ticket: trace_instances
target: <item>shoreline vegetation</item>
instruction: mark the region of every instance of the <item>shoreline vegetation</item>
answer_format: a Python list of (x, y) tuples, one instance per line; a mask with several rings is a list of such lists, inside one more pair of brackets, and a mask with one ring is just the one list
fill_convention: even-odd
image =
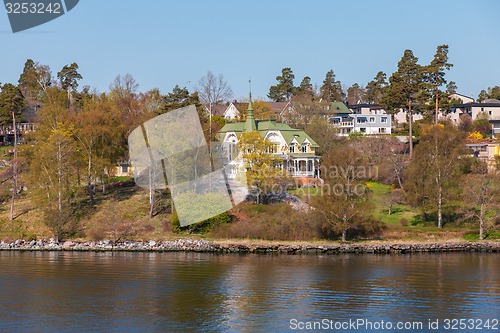
[[(278, 84), (270, 87), (269, 100), (286, 103), (285, 109), (275, 110), (268, 102), (249, 99), (247, 103), (224, 104), (233, 99), (222, 74), (217, 81), (210, 71), (200, 81), (200, 89), (191, 92), (176, 85), (170, 93), (163, 94), (157, 89), (140, 93), (136, 80), (129, 74), (116, 77), (108, 92), (98, 93), (89, 86), (77, 90), (81, 76), (77, 63), (65, 65), (54, 78), (49, 67), (28, 59), (17, 84), (5, 83), (0, 88), (0, 112), (4, 134), (0, 151), (0, 239), (8, 240), (6, 247), (29, 246), (56, 249), (70, 243), (111, 240), (104, 248), (128, 240), (166, 240), (182, 238), (211, 239), (230, 239), (337, 244), (367, 244), (368, 240), (409, 243), (427, 241), (445, 245), (448, 241), (466, 242), (478, 240), (500, 242), (500, 157), (491, 120), (494, 111), (462, 111), (460, 119), (438, 118), (458, 108), (464, 101), (456, 98), (456, 85), (450, 83), (443, 92), (445, 70), (452, 66), (447, 61), (448, 44), (438, 46), (432, 63), (421, 65), (411, 50), (406, 50), (392, 76), (381, 72), (363, 88), (356, 85), (344, 91), (333, 70), (328, 71), (318, 92), (307, 80), (295, 87), (292, 68), (283, 68)], [(135, 148), (128, 146), (130, 134), (155, 118), (194, 104), (200, 124), (183, 119), (174, 130), (188, 136), (201, 125), (200, 142), (220, 142), (228, 148), (206, 153), (187, 154), (179, 161), (154, 160), (135, 180), (131, 178)], [(199, 197), (201, 186), (183, 186), (186, 179), (200, 179), (213, 170), (211, 160), (225, 164), (223, 156), (241, 158), (238, 169), (246, 172), (247, 186), (251, 191), (246, 201), (216, 216), (200, 214), (213, 210), (210, 203), (199, 199), (212, 197), (213, 186)], [(361, 96), (365, 102), (377, 107), (375, 113), (386, 114), (385, 125), (374, 131), (375, 117), (359, 117), (360, 126), (354, 126), (353, 111), (362, 112)], [(165, 144), (172, 140), (172, 149), (179, 153), (189, 146), (156, 130), (154, 142)], [(478, 100), (500, 106), (500, 86), (481, 93)], [(230, 107), (233, 116), (225, 118), (211, 106)], [(194, 224), (185, 223), (183, 209), (193, 216), (204, 215)], [(227, 96), (206, 96), (215, 87), (227, 89)], [(400, 112), (407, 114), (399, 124), (387, 121)], [(229, 132), (235, 135), (231, 142), (223, 142)], [(170, 177), (163, 178), (167, 167)], [(270, 132), (278, 134), (271, 140)]]
[[(172, 219), (173, 215), (166, 212), (150, 218), (147, 215), (148, 208), (147, 193), (126, 182), (122, 187), (110, 184), (106, 193), (96, 195), (96, 205), (85, 204), (81, 206), (83, 213), (79, 220), (76, 234), (56, 240), (44, 221), (43, 212), (25, 192), (18, 200), (17, 207), (22, 212), (13, 222), (7, 221), (8, 210), (0, 210), (0, 250), (20, 249), (25, 250), (58, 250), (69, 249), (86, 251), (99, 250), (148, 250), (158, 247), (149, 245), (149, 239), (163, 245), (157, 251), (174, 250), (184, 251), (183, 245), (171, 243), (179, 239), (191, 239), (201, 243), (208, 239), (212, 242), (210, 246), (204, 243), (202, 251), (214, 251), (212, 243), (218, 244), (220, 249), (237, 248), (237, 252), (246, 253), (261, 252), (255, 249), (267, 246), (270, 253), (281, 252), (300, 253), (302, 247), (320, 253), (334, 253), (352, 248), (354, 253), (361, 251), (358, 247), (375, 246), (390, 246), (389, 250), (374, 248), (365, 251), (378, 253), (418, 251), (414, 247), (423, 244), (462, 244), (466, 247), (478, 241), (476, 224), (466, 224), (451, 221), (444, 229), (438, 229), (430, 222), (420, 221), (411, 207), (400, 204), (392, 204), (392, 214), (387, 213), (388, 200), (390, 196), (390, 186), (372, 182), (368, 184), (375, 205), (372, 209), (373, 215), (383, 222), (383, 228), (375, 234), (361, 235), (351, 238), (346, 242), (341, 242), (339, 237), (321, 237), (321, 225), (308, 218), (313, 216), (296, 211), (287, 203), (265, 204), (242, 204), (229, 211), (230, 221), (220, 221), (211, 226), (207, 231), (201, 229), (173, 230)], [(290, 193), (307, 202), (307, 193), (312, 197), (319, 195), (316, 188), (305, 194), (297, 190)], [(498, 249), (499, 235), (493, 231), (486, 235), (486, 244), (495, 244)], [(198, 251), (197, 247), (187, 246), (188, 251)], [(403, 245), (409, 249), (397, 247)], [(225, 252), (236, 252), (226, 249)]]
[(243, 254), (288, 254), (292, 255), (301, 254), (398, 254), (431, 253), (473, 252), (482, 253), (500, 253), (500, 242), (484, 241), (477, 242), (455, 241), (413, 242), (390, 242), (372, 241), (364, 243), (357, 242), (347, 243), (321, 242), (280, 242), (249, 240), (215, 240), (211, 241), (202, 239), (188, 238), (160, 241), (126, 241), (114, 243), (110, 240), (96, 241), (72, 241), (58, 242), (51, 238), (50, 240), (26, 241), (21, 239), (13, 242), (0, 241), (0, 251), (54, 252), (59, 251), (82, 252), (175, 252), (195, 252), (228, 254), (232, 253)]

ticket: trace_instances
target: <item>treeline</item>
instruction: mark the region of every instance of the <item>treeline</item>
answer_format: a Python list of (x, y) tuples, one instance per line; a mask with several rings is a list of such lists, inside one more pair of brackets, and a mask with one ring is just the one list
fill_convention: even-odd
[[(131, 75), (117, 76), (110, 86), (109, 92), (100, 93), (86, 86), (78, 90), (79, 82), (83, 77), (76, 62), (65, 66), (54, 77), (49, 67), (28, 59), (17, 85), (8, 83), (1, 86), (0, 101), (0, 113), (2, 125), (11, 125), (13, 120), (35, 122), (36, 130), (23, 136), (23, 144), (18, 146), (16, 155), (7, 162), (9, 167), (0, 170), (2, 181), (2, 201), (6, 202), (12, 192), (11, 211), (14, 211), (15, 199), (24, 189), (28, 189), (30, 197), (44, 213), (44, 220), (58, 238), (76, 231), (82, 204), (94, 205), (97, 188), (106, 192), (106, 185), (119, 162), (128, 160), (127, 137), (132, 130), (147, 120), (171, 110), (192, 104), (196, 105), (207, 139), (215, 134), (222, 125), (220, 121), (209, 122), (197, 92), (189, 92), (187, 88), (175, 86), (170, 94), (162, 95), (157, 88), (143, 93), (138, 91), (138, 84)], [(158, 207), (157, 202), (152, 202), (150, 207)], [(14, 219), (16, 215), (12, 212), (9, 218)], [(156, 214), (151, 208), (150, 215)], [(209, 128), (211, 122), (214, 128)]]
[[(407, 106), (407, 101), (402, 99), (399, 95), (404, 93), (412, 95), (412, 102), (417, 110), (424, 111), (434, 110), (435, 93), (440, 95), (440, 108), (445, 110), (458, 101), (449, 100), (449, 95), (456, 93), (458, 88), (456, 82), (444, 80), (446, 70), (450, 69), (454, 65), (448, 62), (449, 46), (445, 44), (437, 47), (432, 61), (428, 64), (419, 64), (418, 59), (410, 49), (406, 50), (397, 65), (399, 69), (389, 76), (383, 71), (379, 71), (372, 80), (364, 84), (355, 83), (350, 86), (344, 84), (337, 78), (333, 69), (328, 71), (320, 86), (312, 83), (311, 77), (305, 76), (297, 86), (294, 82), (295, 76), (291, 67), (283, 68), (281, 74), (276, 77), (277, 83), (269, 88), (268, 98), (273, 101), (278, 102), (295, 100), (296, 101), (305, 101), (326, 102), (339, 101), (349, 105), (366, 103), (383, 105), (387, 111), (394, 111)], [(480, 92), (477, 97), (478, 101), (500, 98), (500, 86), (494, 86)], [(413, 80), (404, 84), (407, 76)]]

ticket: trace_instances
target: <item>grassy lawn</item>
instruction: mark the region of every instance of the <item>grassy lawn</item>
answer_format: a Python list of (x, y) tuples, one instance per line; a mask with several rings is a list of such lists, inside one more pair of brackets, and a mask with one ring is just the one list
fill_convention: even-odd
[[(388, 227), (383, 233), (382, 238), (396, 240), (402, 239), (409, 240), (435, 240), (444, 239), (477, 240), (478, 227), (474, 225), (459, 225), (451, 224), (447, 225), (442, 229), (437, 228), (432, 222), (422, 222), (418, 212), (409, 205), (393, 203), (390, 215), (389, 208), (392, 190), (391, 186), (376, 182), (368, 182), (367, 185), (371, 193), (370, 198), (371, 212), (373, 217), (383, 222)], [(306, 188), (288, 191), (292, 194), (304, 200), (307, 200), (307, 195), (316, 196), (321, 194), (321, 189), (313, 188)], [(488, 239), (498, 239), (498, 234), (493, 233), (489, 235)]]
[(133, 180), (133, 177), (127, 176), (117, 176), (119, 177), (114, 177), (110, 178), (109, 182), (111, 183), (120, 182), (125, 182)]
[(409, 226), (417, 214), (413, 211), (411, 207), (407, 205), (397, 204), (392, 204), (391, 214), (389, 214), (389, 205), (391, 197), (391, 186), (375, 182), (368, 182), (367, 185), (371, 192), (371, 201), (373, 205), (372, 212), (373, 217), (374, 217), (389, 225), (401, 225), (401, 219), (406, 219)]
[[(391, 214), (389, 214), (389, 204), (391, 196), (391, 187), (377, 182), (366, 183), (371, 192), (372, 216), (384, 222), (388, 227), (384, 235), (388, 238), (421, 239), (429, 239), (452, 238), (471, 240), (478, 240), (478, 226), (474, 225), (458, 225), (454, 224), (446, 225), (441, 230), (434, 225), (427, 223), (422, 223), (421, 218), (415, 210), (409, 205), (397, 204), (393, 204)], [(489, 240), (499, 239), (499, 232), (487, 234)]]
[[(170, 214), (164, 212), (150, 219), (148, 215), (149, 210), (148, 193), (134, 186), (123, 186), (125, 187), (109, 188), (105, 194), (98, 192), (95, 197), (96, 205), (91, 205), (87, 196), (83, 193), (78, 204), (79, 208), (73, 218), (79, 220), (80, 225), (75, 236), (69, 238), (101, 240), (118, 238), (125, 239), (158, 239), (170, 237), (171, 233), (167, 232)], [(0, 206), (0, 240), (14, 240), (23, 238), (27, 240), (53, 237), (53, 233), (44, 222), (45, 218), (42, 210), (30, 193), (24, 193), (16, 200), (15, 209), (15, 217), (14, 221), (9, 221), (9, 215), (10, 201)]]
[(11, 159), (11, 155), (7, 153), (11, 150), (13, 150), (13, 146), (0, 146), (0, 159)]

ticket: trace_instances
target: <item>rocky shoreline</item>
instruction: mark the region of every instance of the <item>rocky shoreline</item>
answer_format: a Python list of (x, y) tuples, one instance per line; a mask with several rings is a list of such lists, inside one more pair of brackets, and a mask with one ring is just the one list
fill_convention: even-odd
[(17, 240), (13, 242), (0, 241), (0, 251), (58, 251), (97, 252), (118, 251), (141, 252), (196, 252), (219, 253), (248, 253), (271, 254), (320, 254), (363, 253), (383, 254), (398, 253), (424, 253), (435, 252), (439, 253), (450, 252), (473, 252), (496, 253), (500, 252), (500, 242), (453, 242), (431, 243), (411, 243), (401, 244), (397, 243), (367, 244), (356, 243), (319, 245), (313, 244), (306, 245), (284, 244), (252, 244), (217, 242), (198, 239), (181, 239), (165, 241), (125, 241), (114, 244), (110, 240), (81, 242), (68, 241), (59, 243), (52, 239), (35, 241)]

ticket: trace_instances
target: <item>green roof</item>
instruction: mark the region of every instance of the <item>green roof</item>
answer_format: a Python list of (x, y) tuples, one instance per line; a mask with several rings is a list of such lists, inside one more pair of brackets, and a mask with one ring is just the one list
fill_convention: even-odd
[[(285, 140), (288, 145), (292, 142), (294, 137), (298, 144), (302, 145), (306, 139), (311, 143), (311, 147), (318, 148), (319, 146), (305, 131), (292, 128), (288, 124), (282, 123), (277, 123), (273, 120), (268, 120), (264, 121), (257, 121), (257, 129), (262, 137), (265, 137), (269, 131), (279, 131)], [(225, 133), (230, 132), (235, 132), (238, 136), (245, 131), (245, 122), (235, 122), (233, 123), (227, 123), (219, 132), (219, 139), (223, 139)]]
[(243, 132), (245, 127), (245, 122), (235, 122), (231, 123), (228, 123), (223, 126), (219, 132), (225, 132), (223, 133), (230, 132)]
[(352, 113), (343, 102), (336, 102), (331, 102), (330, 107), (330, 112), (337, 114), (348, 114)]

